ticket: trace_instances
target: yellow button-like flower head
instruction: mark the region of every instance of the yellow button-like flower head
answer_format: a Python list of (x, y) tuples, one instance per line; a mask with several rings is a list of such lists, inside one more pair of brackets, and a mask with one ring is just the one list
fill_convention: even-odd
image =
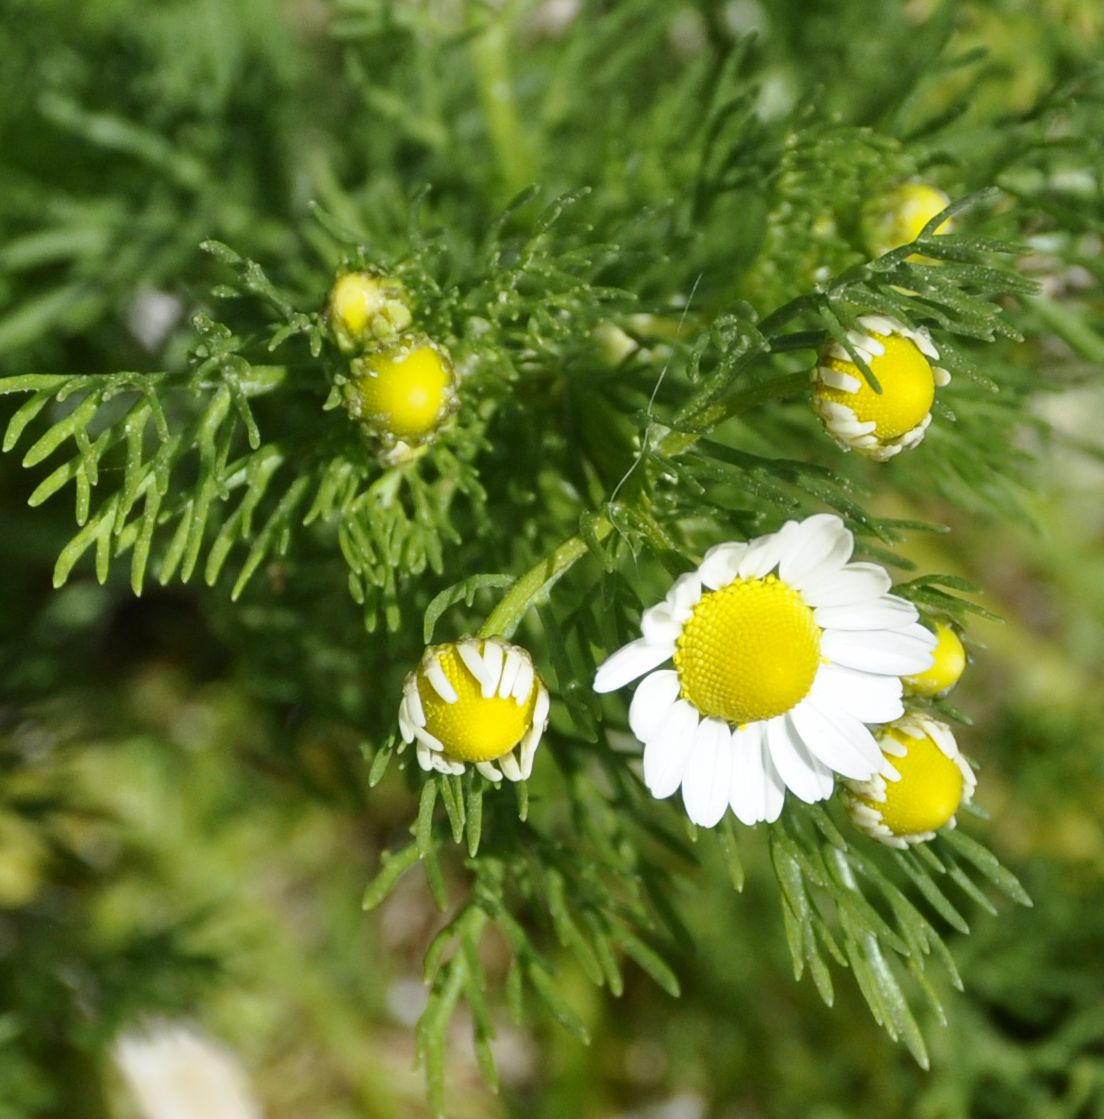
[(931, 420), (930, 411), (936, 387), (949, 383), (949, 374), (936, 364), (939, 355), (925, 330), (912, 330), (890, 318), (870, 315), (858, 320), (864, 331), (849, 331), (848, 341), (865, 362), (879, 384), (875, 390), (844, 347), (834, 342), (825, 348), (813, 373), (813, 404), (827, 431), (844, 450), (853, 450), (877, 461), (886, 461), (904, 449), (920, 443)]
[[(950, 204), (950, 200), (944, 192), (926, 183), (908, 181), (880, 198), (871, 210), (865, 224), (868, 248), (872, 256), (876, 257), (915, 241), (927, 224)], [(948, 219), (939, 225), (937, 232), (951, 232), (954, 224)], [(909, 259), (923, 259), (916, 253)]]
[(350, 272), (339, 277), (330, 291), (327, 306), (327, 319), (335, 342), (345, 353), (357, 353), (382, 341), (393, 339), (410, 326), (412, 317), (404, 289), (398, 281), (367, 272)]
[(490, 780), (523, 780), (531, 774), (534, 756), (549, 715), (549, 695), (526, 650), (493, 637), (483, 640), (470, 638), (429, 648), (417, 668), (407, 675), (399, 712), (400, 731), (405, 743), (415, 742), (419, 765), (425, 770), (453, 774), (462, 773), (469, 763)]
[(955, 825), (955, 814), (962, 803), (969, 803), (976, 785), (972, 769), (959, 752), (953, 735), (947, 724), (911, 713), (884, 729), (877, 738), (884, 757), (883, 768), (867, 781), (845, 781), (844, 800), (852, 820), (857, 827), (885, 844), (901, 848), (933, 838), (937, 828)]
[(457, 404), (455, 376), (450, 358), (444, 348), (422, 336), (413, 336), (400, 343), (364, 355), (351, 362), (351, 378), (345, 389), (348, 411), (387, 443), (417, 444), (426, 441), (451, 414)]
[(943, 695), (950, 691), (962, 676), (966, 666), (966, 654), (962, 642), (957, 633), (951, 626), (943, 623), (936, 623), (934, 631), (938, 642), (933, 652), (933, 665), (924, 672), (902, 678), (906, 692), (913, 695), (931, 697)]

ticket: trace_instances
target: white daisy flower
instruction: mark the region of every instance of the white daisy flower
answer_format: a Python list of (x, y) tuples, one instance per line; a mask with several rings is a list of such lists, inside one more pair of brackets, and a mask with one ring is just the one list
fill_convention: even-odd
[(939, 827), (955, 827), (955, 814), (962, 803), (970, 803), (976, 786), (973, 770), (962, 756), (949, 725), (922, 715), (909, 714), (883, 730), (877, 738), (885, 759), (879, 771), (866, 781), (845, 781), (844, 802), (855, 826), (886, 845), (902, 848), (931, 839)]
[(875, 391), (844, 347), (834, 342), (825, 348), (812, 375), (814, 407), (827, 431), (844, 450), (852, 450), (881, 462), (921, 442), (930, 422), (935, 389), (949, 383), (950, 374), (936, 364), (940, 356), (925, 329), (913, 330), (885, 316), (869, 315), (857, 320), (865, 332), (849, 331), (847, 339), (875, 376), (881, 391)]
[(118, 1038), (113, 1047), (113, 1059), (143, 1119), (261, 1119), (261, 1110), (254, 1098), (245, 1073), (234, 1053), (190, 1025), (168, 1021), (155, 1021), (142, 1028), (132, 1028)]
[(599, 667), (594, 686), (599, 693), (617, 689), (642, 676), (628, 711), (631, 730), (644, 744), (644, 780), (654, 797), (667, 798), (681, 787), (687, 813), (695, 823), (714, 827), (729, 806), (745, 824), (778, 818), (787, 787), (804, 802), (820, 801), (832, 794), (835, 774), (862, 780), (871, 777), (882, 766), (882, 754), (867, 725), (893, 721), (903, 713), (901, 676), (928, 668), (936, 638), (919, 624), (913, 605), (888, 593), (892, 581), (881, 566), (851, 562), (853, 536), (835, 515), (816, 515), (746, 543), (724, 543), (709, 550), (698, 570), (679, 577), (663, 601), (643, 613), (641, 638), (619, 649)]
[(399, 726), (404, 743), (415, 742), (418, 762), (423, 770), (452, 774), (462, 773), (467, 763), (474, 763), (478, 771), (491, 781), (527, 779), (531, 774), (535, 752), (547, 723), (550, 705), (547, 689), (535, 670), (527, 650), (496, 638), (464, 640), (428, 648), (417, 668), (406, 676), (399, 712)]

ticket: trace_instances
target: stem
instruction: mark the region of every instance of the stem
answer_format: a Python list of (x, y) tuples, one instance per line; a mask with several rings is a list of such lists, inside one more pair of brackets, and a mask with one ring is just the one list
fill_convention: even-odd
[(534, 181), (534, 159), (529, 137), (523, 127), (517, 108), (510, 68), (511, 46), (505, 16), (502, 12), (478, 35), (471, 40), (470, 51), (489, 134), (501, 178), (509, 194), (516, 194)]
[[(743, 392), (711, 405), (689, 419), (695, 426), (714, 427), (723, 421), (770, 400), (786, 397), (807, 386), (809, 382), (809, 375), (806, 369), (748, 389)], [(658, 452), (668, 457), (683, 453), (701, 438), (703, 434), (695, 432), (671, 431), (660, 442)]]
[[(488, 617), (477, 635), (482, 638), (494, 636), (511, 637), (531, 603), (537, 595), (547, 590), (579, 559), (587, 552), (588, 546), (581, 536), (572, 536), (517, 580)], [(613, 527), (607, 516), (601, 515), (594, 524), (594, 537), (603, 541), (610, 533)]]

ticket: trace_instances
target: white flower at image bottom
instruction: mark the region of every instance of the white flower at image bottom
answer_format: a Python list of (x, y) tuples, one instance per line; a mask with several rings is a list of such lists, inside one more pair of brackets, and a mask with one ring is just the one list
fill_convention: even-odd
[(594, 690), (608, 693), (642, 677), (629, 708), (629, 725), (644, 745), (644, 781), (654, 797), (666, 798), (680, 789), (690, 820), (706, 827), (717, 825), (728, 807), (746, 825), (778, 818), (787, 788), (808, 804), (831, 796), (835, 775), (865, 781), (881, 768), (884, 756), (867, 725), (888, 723), (903, 715), (901, 676), (922, 672), (931, 665), (935, 637), (918, 622), (915, 607), (890, 593), (891, 581), (884, 569), (872, 563), (850, 563), (854, 538), (837, 516), (822, 514), (786, 524), (777, 532), (746, 542), (725, 543), (710, 549), (697, 570), (679, 577), (662, 602), (643, 612), (640, 638), (615, 652), (598, 668)]

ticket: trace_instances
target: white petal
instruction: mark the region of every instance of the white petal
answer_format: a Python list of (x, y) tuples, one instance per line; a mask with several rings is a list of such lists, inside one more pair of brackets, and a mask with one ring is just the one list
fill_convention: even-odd
[(547, 725), (550, 709), (550, 699), (549, 694), (542, 682), (538, 686), (532, 719), (532, 727), (537, 730), (538, 740)]
[(757, 538), (750, 543), (738, 566), (738, 572), (741, 577), (750, 579), (764, 577), (774, 569), (788, 548), (790, 539), (797, 527), (796, 522), (788, 522), (777, 532), (764, 535)]
[(499, 769), (489, 762), (477, 762), (476, 767), (477, 771), (488, 780), (492, 781), (496, 784), (502, 780), (502, 774)]
[(438, 738), (430, 733), (426, 728), (415, 725), (414, 728), (415, 737), (419, 743), (432, 750), (438, 752), (443, 751), (443, 744)]
[(700, 599), (702, 590), (700, 577), (697, 571), (692, 571), (678, 577), (666, 595), (665, 602), (671, 609), (673, 616), (680, 621), (684, 621)]
[(406, 707), (407, 715), (411, 723), (416, 726), (426, 726), (426, 718), (415, 674), (410, 674), (404, 688), (403, 699)]
[(511, 648), (506, 651), (505, 661), (497, 693), (499, 697), (506, 698), (510, 696), (516, 683), (524, 658), (516, 649)]
[(844, 605), (880, 596), (887, 592), (892, 584), (889, 576), (884, 569), (877, 565), (868, 563), (852, 563), (844, 566), (842, 570), (826, 572), (808, 580), (802, 588), (802, 596), (808, 604), (814, 607)]
[(456, 644), (456, 651), (460, 658), (480, 687), (482, 694), (486, 695), (486, 689), (493, 683), (484, 659), (481, 654), (477, 643), (464, 641)]
[(821, 383), (831, 388), (850, 393), (857, 393), (862, 386), (862, 382), (857, 378), (830, 366), (822, 366), (817, 369), (818, 378)]
[(398, 721), (401, 737), (404, 743), (408, 744), (414, 741), (415, 735), (414, 729), (407, 713), (407, 702), (405, 698), (400, 703), (398, 715)]
[(637, 639), (613, 653), (597, 670), (593, 687), (596, 692), (603, 693), (618, 689), (655, 668), (673, 655), (675, 648), (673, 642), (654, 645), (643, 639)]
[(834, 630), (823, 633), (820, 646), (821, 654), (831, 662), (851, 668), (882, 675), (913, 675), (932, 666), (931, 644), (910, 631), (882, 630), (853, 632)]
[(682, 781), (682, 794), (687, 813), (692, 822), (704, 827), (713, 827), (719, 822), (727, 807), (731, 780), (733, 751), (731, 744), (731, 732), (728, 725), (716, 719), (706, 719), (698, 726), (693, 750)]
[(512, 692), (513, 697), (519, 706), (523, 706), (528, 700), (534, 684), (534, 668), (529, 658), (525, 656), (520, 658), (522, 662), (517, 675)]
[(831, 794), (833, 783), (831, 772), (810, 753), (788, 716), (784, 715), (769, 720), (766, 725), (766, 738), (772, 762), (787, 787), (806, 803), (812, 803), (824, 799)]
[(677, 701), (672, 707), (657, 734), (646, 744), (644, 754), (644, 773), (645, 783), (652, 795), (660, 799), (669, 796), (677, 790), (683, 778), (691, 753), (698, 721), (698, 714), (687, 701)]
[(504, 661), (503, 647), (496, 641), (489, 640), (484, 643), (483, 654), (483, 661), (485, 668), (485, 674), (481, 684), (481, 691), (482, 697), (488, 699), (494, 697), (498, 689), (502, 674)]
[(898, 629), (918, 619), (917, 610), (910, 602), (892, 595), (883, 595), (875, 599), (839, 606), (820, 606), (814, 610), (814, 622), (823, 629), (861, 630), (870, 629)]
[(706, 553), (698, 570), (699, 576), (706, 587), (715, 590), (728, 585), (737, 577), (740, 562), (747, 550), (747, 544), (736, 542), (730, 542), (715, 546)]
[(786, 788), (785, 784), (771, 761), (764, 737), (762, 746), (764, 777), (764, 796), (762, 818), (765, 822), (770, 823), (778, 819), (784, 803)]
[(872, 735), (863, 723), (841, 711), (819, 705), (808, 697), (789, 713), (794, 728), (810, 752), (824, 764), (843, 776), (856, 780), (866, 780), (880, 769), (883, 761), (882, 754)]
[[(908, 330), (900, 323), (895, 320), (885, 316), (874, 314), (870, 314), (859, 317), (857, 321), (864, 329), (874, 334), (885, 336), (896, 333), (903, 334)], [(877, 339), (870, 339), (867, 341), (877, 343)], [(883, 347), (881, 352), (885, 352)]]
[(738, 819), (750, 826), (762, 820), (777, 818), (784, 796), (784, 786), (767, 756), (764, 735), (765, 724), (757, 721), (734, 732), (732, 736), (732, 752), (733, 758), (731, 784), (729, 795), (730, 804)]
[(954, 760), (959, 757), (957, 743), (949, 726), (934, 719), (926, 719), (924, 723), (924, 729), (931, 739), (948, 758)]
[(654, 644), (674, 642), (681, 633), (681, 622), (674, 617), (674, 607), (665, 601), (646, 610), (641, 617), (641, 631), (643, 638)]
[(629, 708), (629, 725), (634, 735), (642, 742), (647, 742), (660, 727), (670, 708), (678, 698), (679, 688), (678, 674), (673, 670), (663, 670), (648, 674), (637, 687)]
[(820, 665), (808, 696), (821, 708), (830, 711), (838, 709), (865, 723), (888, 723), (903, 715), (902, 685), (899, 677), (866, 673), (834, 665)]
[(821, 514), (807, 518), (796, 526), (790, 545), (779, 566), (779, 575), (783, 581), (799, 589), (808, 581), (816, 582), (828, 570), (838, 570), (850, 558), (854, 544), (852, 535), (839, 517), (832, 514)]
[(531, 775), (537, 747), (542, 735), (542, 729), (535, 725), (524, 736), (518, 749), (521, 772), (524, 779), (528, 779)]
[(497, 759), (498, 766), (500, 767), (504, 776), (511, 781), (516, 782), (522, 780), (523, 774), (517, 758), (514, 752), (510, 752)]
[(450, 704), (457, 702), (458, 696), (453, 686), (448, 679), (436, 656), (432, 656), (424, 663), (423, 670), (425, 677), (441, 699)]

